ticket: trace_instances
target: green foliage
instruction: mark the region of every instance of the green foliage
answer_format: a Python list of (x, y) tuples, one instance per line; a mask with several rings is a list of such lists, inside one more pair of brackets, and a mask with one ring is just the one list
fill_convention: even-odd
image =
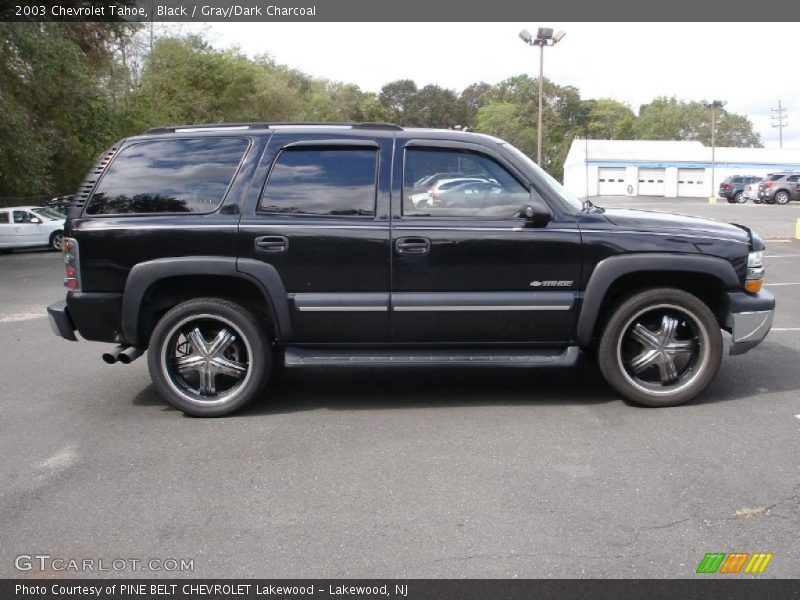
[[(236, 48), (222, 50), (212, 47), (201, 35), (180, 36), (172, 29), (152, 37), (140, 25), (111, 23), (0, 23), (0, 197), (39, 193), (64, 194), (72, 192), (97, 156), (116, 140), (158, 125), (187, 123), (246, 121), (388, 121), (409, 126), (450, 128), (458, 126), (504, 138), (531, 156), (536, 156), (538, 116), (538, 80), (522, 74), (493, 85), (478, 81), (459, 92), (434, 85), (419, 86), (408, 78), (387, 83), (378, 94), (363, 91), (356, 85), (315, 78), (275, 62), (268, 54), (251, 58)], [(710, 141), (710, 110), (696, 102), (687, 103), (671, 98), (658, 98), (641, 108), (638, 118), (628, 106), (609, 98), (582, 100), (577, 89), (543, 80), (543, 166), (557, 177), (561, 177), (564, 159), (574, 136), (602, 139), (669, 139)], [(723, 146), (760, 146), (760, 141), (747, 117), (719, 110), (717, 144)]]
[[(634, 132), (637, 139), (668, 140), (685, 140), (700, 141), (707, 145), (711, 145), (711, 109), (698, 102), (680, 102), (676, 98), (658, 97), (648, 104), (640, 107), (640, 114), (634, 123)], [(753, 147), (761, 147), (760, 137), (753, 130), (752, 124), (746, 117), (729, 113), (723, 109), (718, 109), (716, 144), (720, 146)]]
[(586, 129), (587, 137), (594, 139), (634, 139), (634, 122), (636, 117), (630, 107), (612, 99), (602, 98), (600, 99), (592, 99), (584, 101), (585, 107)]
[(4, 111), (0, 131), (0, 196), (74, 189), (80, 177), (76, 172), (84, 172), (110, 136), (117, 136), (126, 116), (120, 113), (120, 106), (108, 97), (107, 90), (118, 83), (110, 48), (114, 40), (132, 35), (134, 27), (94, 23), (2, 23), (0, 27), (0, 105)]

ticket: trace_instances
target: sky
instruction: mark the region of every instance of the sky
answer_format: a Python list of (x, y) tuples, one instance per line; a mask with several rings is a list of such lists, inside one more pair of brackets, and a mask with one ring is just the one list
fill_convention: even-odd
[(474, 82), (483, 81), (493, 84), (520, 73), (538, 75), (538, 49), (525, 45), (517, 35), (523, 27), (534, 33), (540, 25), (563, 30), (567, 35), (557, 46), (545, 49), (545, 76), (558, 84), (577, 87), (583, 99), (609, 97), (628, 104), (634, 111), (657, 96), (674, 96), (685, 101), (727, 100), (726, 110), (750, 117), (766, 148), (778, 148), (778, 129), (771, 127), (772, 108), (777, 108), (779, 99), (787, 109), (788, 126), (783, 129), (784, 147), (800, 149), (800, 89), (797, 66), (800, 54), (795, 23), (750, 24), (746, 23), (515, 23), (218, 23), (201, 25), (209, 39), (218, 47), (238, 46), (249, 55), (268, 53), (278, 62), (319, 77), (355, 84), (367, 91), (379, 92), (384, 84), (397, 79), (413, 79), (418, 85), (435, 84), (458, 91)]

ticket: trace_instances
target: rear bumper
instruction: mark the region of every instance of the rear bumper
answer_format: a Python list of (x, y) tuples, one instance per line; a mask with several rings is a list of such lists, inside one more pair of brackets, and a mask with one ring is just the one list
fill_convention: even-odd
[(85, 340), (116, 343), (120, 343), (122, 294), (108, 293), (91, 293), (69, 292), (65, 300), (61, 300), (50, 305), (48, 311), (51, 327), (56, 335), (72, 341), (77, 341), (75, 334), (76, 329)]
[(71, 341), (78, 341), (74, 333), (76, 328), (70, 316), (68, 308), (64, 299), (50, 304), (47, 309), (50, 326), (55, 335)]
[(756, 295), (752, 295), (741, 292), (729, 293), (729, 310), (726, 321), (732, 336), (731, 355), (743, 354), (763, 341), (772, 326), (775, 308), (775, 300), (773, 294), (763, 290)]

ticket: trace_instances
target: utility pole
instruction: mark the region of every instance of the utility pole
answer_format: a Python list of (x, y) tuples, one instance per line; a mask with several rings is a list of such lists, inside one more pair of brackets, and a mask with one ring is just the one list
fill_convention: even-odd
[(711, 192), (710, 201), (716, 202), (715, 175), (715, 154), (716, 140), (717, 118), (717, 111), (726, 105), (728, 101), (722, 100), (715, 100), (711, 101), (704, 100), (700, 101), (703, 106), (710, 107), (712, 111), (711, 132)]
[(543, 102), (543, 74), (544, 58), (543, 51), (545, 46), (553, 46), (562, 40), (566, 33), (562, 31), (558, 31), (554, 34), (552, 28), (540, 28), (539, 28), (535, 39), (528, 31), (524, 29), (520, 32), (519, 37), (528, 45), (540, 47), (538, 90), (538, 114), (537, 137), (537, 164), (542, 167), (542, 138), (543, 120), (542, 116)]
[(774, 113), (771, 120), (773, 121), (772, 126), (773, 128), (777, 127), (779, 130), (779, 146), (782, 150), (782, 134), (783, 128), (787, 125), (786, 121), (787, 117), (785, 115), (787, 109), (784, 106), (783, 108), (780, 100), (778, 100), (778, 108), (776, 109), (774, 108), (770, 110)]

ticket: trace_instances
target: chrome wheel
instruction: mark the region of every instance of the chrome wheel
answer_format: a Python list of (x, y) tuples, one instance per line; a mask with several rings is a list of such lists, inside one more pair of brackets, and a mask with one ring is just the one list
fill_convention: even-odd
[(52, 249), (57, 251), (61, 251), (62, 249), (64, 238), (64, 233), (59, 231), (54, 234), (51, 239), (51, 245)]
[(252, 351), (246, 338), (232, 322), (218, 315), (202, 314), (186, 318), (176, 324), (166, 336), (167, 343), (162, 346), (161, 358), (162, 368), (170, 387), (179, 395), (189, 401), (206, 405), (223, 403), (229, 400), (245, 386), (252, 372), (251, 362)]
[(691, 312), (673, 304), (663, 304), (642, 309), (628, 320), (623, 329), (617, 347), (617, 356), (623, 368), (623, 374), (630, 383), (641, 390), (651, 394), (671, 394), (688, 386), (702, 370), (708, 360), (708, 336), (705, 329)]

